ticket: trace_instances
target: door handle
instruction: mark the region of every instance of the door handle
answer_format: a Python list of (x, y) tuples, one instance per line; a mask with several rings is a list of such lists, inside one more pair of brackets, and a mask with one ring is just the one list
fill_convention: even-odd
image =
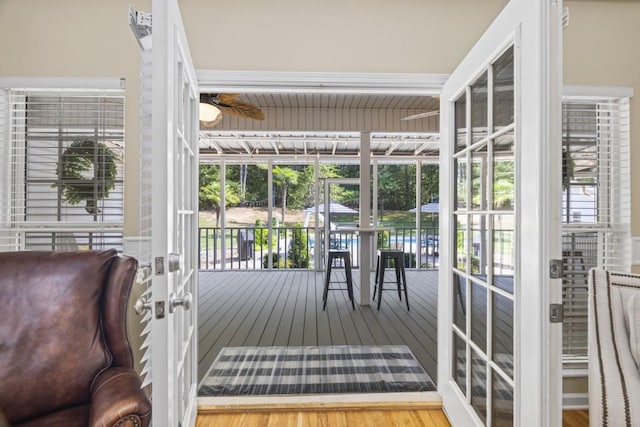
[(169, 272), (173, 272), (177, 271), (181, 269), (181, 262), (182, 260), (180, 254), (176, 253), (169, 253), (168, 256), (168, 268)]
[(134, 309), (135, 311), (138, 315), (142, 315), (147, 311), (151, 310), (152, 306), (152, 304), (148, 298), (141, 296), (136, 301), (134, 305)]
[(182, 306), (184, 310), (190, 310), (192, 303), (193, 298), (191, 293), (185, 293), (183, 297), (179, 298), (175, 293), (171, 293), (169, 300), (169, 307), (170, 313), (173, 313), (177, 307)]

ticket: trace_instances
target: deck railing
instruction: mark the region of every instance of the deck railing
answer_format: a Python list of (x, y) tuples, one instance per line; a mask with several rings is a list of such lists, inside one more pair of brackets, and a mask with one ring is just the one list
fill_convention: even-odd
[[(268, 227), (228, 227), (223, 230), (219, 227), (200, 227), (199, 235), (200, 270), (215, 270), (303, 268), (314, 269), (314, 252), (320, 249), (320, 263), (324, 266), (324, 230), (320, 230), (317, 242), (314, 227), (274, 227), (270, 239)], [(416, 238), (416, 228), (397, 227), (387, 231), (379, 233), (377, 246), (401, 249), (405, 252), (405, 267), (410, 268), (434, 268), (438, 265), (439, 239), (437, 228), (426, 228), (421, 230), (421, 239)], [(352, 231), (343, 231), (332, 229), (329, 244), (330, 249), (346, 249), (350, 251), (353, 265), (356, 269), (358, 265), (359, 234)], [(271, 247), (271, 260), (269, 260), (269, 247)]]

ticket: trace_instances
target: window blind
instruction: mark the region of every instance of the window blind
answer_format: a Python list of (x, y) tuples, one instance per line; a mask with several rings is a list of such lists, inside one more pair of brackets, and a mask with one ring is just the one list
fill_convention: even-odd
[(629, 116), (628, 99), (617, 99), (611, 100), (595, 99), (589, 100), (567, 98), (563, 103), (563, 225), (562, 247), (564, 269), (563, 288), (564, 321), (563, 326), (563, 359), (565, 368), (586, 368), (588, 347), (587, 286), (588, 272), (592, 267), (626, 271), (630, 268), (630, 187), (629, 142)]
[(0, 123), (3, 129), (0, 141), (2, 153), (0, 183), (2, 187), (2, 216), (0, 220), (0, 248), (4, 250), (74, 250), (115, 248), (122, 251), (124, 160), (124, 97), (121, 91), (45, 89), (3, 89), (0, 93)]

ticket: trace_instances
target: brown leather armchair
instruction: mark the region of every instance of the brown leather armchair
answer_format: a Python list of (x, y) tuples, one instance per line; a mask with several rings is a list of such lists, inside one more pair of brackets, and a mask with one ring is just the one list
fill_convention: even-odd
[(141, 386), (140, 378), (133, 368), (133, 355), (127, 337), (125, 320), (129, 295), (138, 263), (132, 258), (118, 256), (114, 250), (99, 252), (0, 252), (0, 409), (12, 426), (118, 426), (143, 427), (149, 424), (151, 416), (151, 405)]

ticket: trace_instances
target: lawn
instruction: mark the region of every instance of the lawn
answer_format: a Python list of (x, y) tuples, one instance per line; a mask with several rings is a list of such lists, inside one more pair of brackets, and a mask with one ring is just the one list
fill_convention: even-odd
[[(227, 227), (243, 227), (255, 225), (256, 220), (261, 220), (263, 224), (267, 224), (267, 216), (268, 212), (267, 208), (261, 207), (260, 208), (248, 207), (241, 208), (229, 208), (227, 211)], [(415, 227), (415, 213), (404, 211), (385, 211), (382, 217), (377, 218), (382, 225), (397, 228), (411, 228)], [(303, 224), (307, 214), (302, 210), (290, 210), (286, 212), (285, 220), (286, 226), (294, 226), (297, 224)], [(216, 219), (215, 214), (211, 211), (201, 211), (199, 217), (199, 227), (216, 227)], [(338, 224), (342, 223), (352, 225), (358, 223), (359, 219), (357, 214), (342, 214), (333, 216), (333, 222)], [(437, 215), (427, 214), (423, 214), (423, 220), (422, 224), (424, 228), (438, 228)], [(273, 216), (280, 219), (280, 209), (274, 209)], [(309, 219), (309, 227), (314, 227), (313, 214)]]

